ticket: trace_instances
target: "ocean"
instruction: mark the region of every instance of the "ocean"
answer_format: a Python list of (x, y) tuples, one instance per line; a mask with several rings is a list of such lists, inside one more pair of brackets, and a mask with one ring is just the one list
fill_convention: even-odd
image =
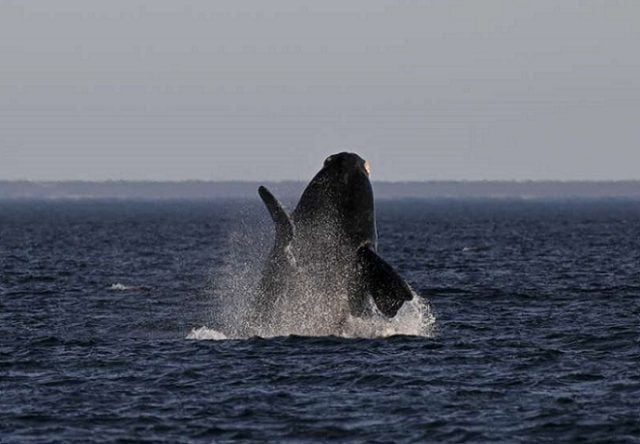
[(327, 331), (313, 314), (332, 307), (309, 307), (309, 314), (277, 328), (267, 337), (248, 335), (246, 310), (251, 310), (251, 291), (273, 236), (271, 222), (258, 199), (137, 201), (131, 200), (2, 200), (0, 208), (0, 443), (138, 442), (554, 442), (640, 442), (640, 201), (631, 199), (394, 199), (377, 201), (379, 251), (412, 285), (417, 296), (393, 319), (353, 320), (338, 331)]

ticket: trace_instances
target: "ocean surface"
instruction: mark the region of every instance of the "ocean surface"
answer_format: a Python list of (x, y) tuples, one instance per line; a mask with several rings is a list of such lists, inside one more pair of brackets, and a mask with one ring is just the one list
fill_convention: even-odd
[(380, 253), (410, 282), (418, 296), (394, 319), (353, 320), (338, 331), (323, 329), (309, 306), (309, 316), (277, 328), (275, 337), (248, 336), (246, 311), (251, 309), (251, 291), (271, 242), (272, 225), (258, 198), (247, 200), (143, 202), (125, 201), (0, 201), (0, 442), (355, 442), (640, 442), (640, 200), (395, 200), (377, 202)]

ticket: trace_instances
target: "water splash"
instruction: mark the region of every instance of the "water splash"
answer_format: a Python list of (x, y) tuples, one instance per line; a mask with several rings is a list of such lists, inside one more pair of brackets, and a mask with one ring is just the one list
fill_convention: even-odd
[(370, 316), (361, 318), (350, 315), (347, 296), (331, 290), (326, 290), (311, 276), (301, 272), (296, 277), (293, 291), (275, 300), (273, 314), (265, 321), (261, 321), (261, 306), (256, 303), (258, 285), (266, 254), (271, 247), (272, 238), (258, 227), (265, 223), (257, 218), (255, 226), (243, 221), (236, 231), (230, 233), (223, 255), (223, 265), (215, 270), (210, 291), (211, 308), (208, 325), (192, 329), (186, 338), (198, 340), (242, 339), (252, 337), (270, 337), (294, 335), (307, 336), (336, 336), (348, 338), (373, 338), (397, 335), (432, 336), (435, 329), (435, 317), (428, 302), (417, 294), (401, 308), (397, 315), (390, 319), (380, 314), (374, 306), (373, 302), (369, 301)]
[(389, 319), (380, 315), (376, 315), (370, 318), (360, 318), (349, 316), (344, 328), (339, 336), (354, 338), (364, 338), (385, 337), (399, 335), (405, 335), (431, 337), (435, 332), (435, 317), (428, 302), (414, 293), (414, 299), (404, 304), (395, 317)]
[[(270, 331), (264, 331), (260, 335), (258, 328), (255, 335), (228, 335), (222, 331), (204, 326), (193, 328), (186, 339), (201, 340), (213, 340), (244, 339), (252, 336), (271, 337), (291, 335), (310, 336), (335, 336), (347, 338), (377, 338), (401, 335), (432, 337), (435, 332), (435, 317), (428, 303), (418, 296), (412, 300), (406, 303), (394, 318), (388, 319), (380, 315), (375, 315), (368, 318), (360, 318), (349, 315), (340, 327), (332, 331), (322, 328), (315, 330), (303, 322), (299, 323), (299, 328), (286, 328), (291, 325), (283, 325), (271, 326)], [(232, 327), (230, 331), (238, 331)]]

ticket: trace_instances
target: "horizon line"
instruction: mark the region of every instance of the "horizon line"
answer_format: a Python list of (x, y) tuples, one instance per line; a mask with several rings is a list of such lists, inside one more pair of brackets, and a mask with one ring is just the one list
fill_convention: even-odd
[[(96, 180), (74, 179), (0, 179), (0, 184), (10, 184), (27, 183), (32, 184), (51, 183), (55, 184), (76, 183), (106, 184), (127, 183), (183, 184), (188, 183), (244, 183), (248, 184), (261, 183), (305, 183), (309, 180), (297, 179), (283, 179), (279, 180), (271, 179), (256, 179), (252, 180), (240, 179), (196, 179), (170, 180), (142, 179), (104, 179)], [(414, 180), (380, 180), (370, 179), (374, 183), (397, 184), (441, 183), (466, 183), (470, 184), (487, 183), (507, 184), (507, 183), (530, 184), (534, 183), (575, 184), (633, 183), (640, 183), (640, 178), (636, 179), (525, 179), (436, 179)]]

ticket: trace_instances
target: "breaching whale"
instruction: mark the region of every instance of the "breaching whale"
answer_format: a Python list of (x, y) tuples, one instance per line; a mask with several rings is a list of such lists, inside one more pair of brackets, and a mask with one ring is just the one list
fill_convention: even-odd
[(406, 282), (377, 252), (377, 232), (369, 164), (357, 154), (343, 152), (327, 157), (323, 166), (307, 186), (293, 212), (289, 214), (267, 188), (261, 186), (258, 191), (275, 225), (275, 241), (262, 270), (255, 310), (260, 321), (267, 322), (274, 314), (275, 307), (285, 307), (296, 300), (300, 291), (299, 280), (305, 280), (305, 289), (339, 295), (338, 302), (344, 304), (344, 312), (361, 318), (374, 313), (374, 305), (385, 317), (394, 317), (405, 301), (413, 299), (412, 290)]

